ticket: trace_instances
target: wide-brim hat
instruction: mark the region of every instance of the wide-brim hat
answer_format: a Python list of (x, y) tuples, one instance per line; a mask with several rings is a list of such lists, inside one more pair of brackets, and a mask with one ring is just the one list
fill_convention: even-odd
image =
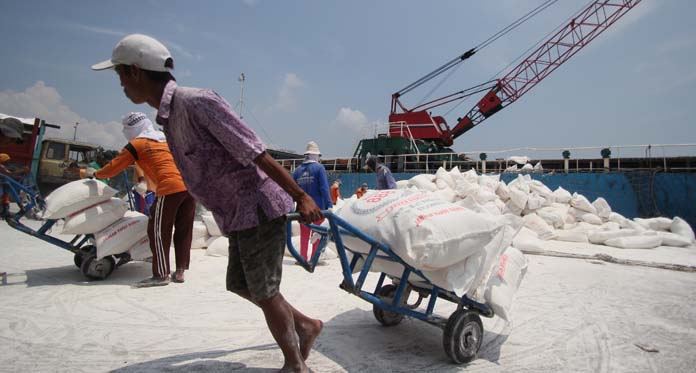
[(307, 145), (306, 150), (304, 153), (305, 155), (310, 154), (321, 155), (321, 153), (318, 146), (316, 142), (312, 141), (309, 141)]

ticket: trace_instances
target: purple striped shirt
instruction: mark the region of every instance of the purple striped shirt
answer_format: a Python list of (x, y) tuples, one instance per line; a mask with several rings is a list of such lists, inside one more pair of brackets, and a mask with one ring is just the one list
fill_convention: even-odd
[(292, 210), (292, 200), (284, 190), (255, 165), (254, 160), (265, 151), (265, 147), (253, 130), (242, 121), (224, 99), (212, 90), (184, 87), (179, 87), (175, 81), (170, 81), (165, 87), (157, 115), (157, 122), (163, 126), (172, 155), (189, 192), (213, 214), (218, 225), (224, 233), (228, 233), (258, 226), (258, 208), (262, 209), (269, 219), (274, 219)]

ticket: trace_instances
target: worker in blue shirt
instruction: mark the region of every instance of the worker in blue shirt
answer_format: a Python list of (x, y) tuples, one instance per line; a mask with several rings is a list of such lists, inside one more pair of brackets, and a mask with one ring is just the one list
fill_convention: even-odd
[(376, 190), (392, 189), (397, 189), (396, 182), (389, 168), (382, 164), (376, 156), (371, 156), (367, 159), (365, 168), (376, 173), (377, 185)]
[[(294, 170), (293, 174), (293, 178), (298, 185), (310, 196), (321, 210), (325, 210), (333, 206), (330, 195), (328, 180), (324, 166), (319, 161), (321, 153), (318, 146), (315, 141), (310, 141), (307, 145), (305, 153), (305, 159), (301, 165)], [(306, 261), (308, 258), (308, 245), (311, 231), (306, 225), (300, 224), (300, 254)], [(323, 219), (312, 223), (317, 225), (322, 223)], [(318, 242), (316, 242), (312, 250), (316, 250)]]

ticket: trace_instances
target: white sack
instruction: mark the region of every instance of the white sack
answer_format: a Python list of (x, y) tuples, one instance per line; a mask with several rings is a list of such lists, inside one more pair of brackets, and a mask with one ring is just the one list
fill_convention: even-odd
[(452, 188), (452, 189), (456, 187), (455, 182), (451, 174), (442, 167), (439, 167), (435, 175), (436, 177), (435, 182), (438, 189)]
[(497, 190), (496, 188), (496, 193), (500, 198), (503, 202), (506, 202), (510, 197), (508, 186), (503, 182), (499, 182)]
[(691, 227), (686, 221), (679, 217), (675, 217), (672, 222), (670, 226), (670, 231), (673, 233), (678, 234), (693, 242), (695, 239), (694, 231)]
[(145, 235), (132, 246), (128, 250), (130, 256), (132, 260), (139, 261), (143, 261), (147, 259), (152, 257), (152, 251), (151, 251), (149, 239), (147, 235)]
[(118, 192), (101, 181), (93, 179), (81, 179), (63, 185), (53, 191), (45, 198), (46, 208), (43, 214), (43, 219), (58, 219), (62, 218), (96, 204), (108, 200)]
[(213, 213), (208, 213), (201, 215), (202, 222), (203, 222), (210, 236), (223, 236), (223, 234), (217, 224), (212, 214)]
[(663, 217), (657, 217), (655, 218), (644, 219), (640, 218), (635, 218), (634, 221), (642, 226), (647, 229), (658, 231), (669, 231), (672, 223), (672, 219), (667, 218)]
[(206, 255), (212, 256), (216, 257), (229, 256), (229, 241), (228, 237), (222, 236), (213, 236), (205, 244), (207, 248), (206, 251)]
[(447, 187), (444, 188), (433, 192), (432, 193), (433, 195), (447, 202), (454, 203), (457, 199), (457, 194), (451, 188)]
[(662, 241), (661, 237), (654, 235), (641, 235), (639, 236), (634, 236), (613, 238), (605, 241), (605, 245), (619, 248), (628, 249), (651, 249), (657, 247), (661, 245)]
[(668, 232), (658, 231), (657, 234), (662, 240), (662, 245), (666, 246), (677, 247), (682, 247), (690, 245), (692, 241), (685, 237), (681, 235), (674, 233)]
[(601, 225), (600, 228), (601, 230), (610, 231), (618, 230), (621, 228), (620, 224), (610, 221)]
[(505, 204), (505, 208), (503, 211), (504, 215), (506, 213), (512, 214), (516, 216), (520, 216), (523, 210), (523, 209), (519, 208), (515, 203), (514, 204), (510, 198)]
[(622, 229), (618, 230), (598, 230), (590, 232), (588, 235), (589, 242), (596, 244), (604, 244), (607, 240), (615, 238), (623, 237), (627, 237), (640, 235), (640, 232), (632, 229)]
[(543, 167), (540, 160), (533, 166), (533, 171), (536, 173), (542, 173), (543, 171)]
[(530, 195), (527, 201), (527, 206), (526, 208), (532, 211), (538, 210), (546, 204), (546, 200), (544, 197), (537, 195), (534, 193)]
[(554, 239), (555, 235), (554, 229), (549, 226), (546, 222), (535, 213), (523, 216), (524, 226), (530, 229), (536, 233), (541, 240), (545, 240)]
[(626, 218), (622, 215), (618, 213), (614, 212), (610, 212), (609, 217), (608, 216), (609, 221), (614, 222), (619, 224), (623, 227), (625, 227), (625, 223), (628, 219)]
[(588, 243), (588, 235), (586, 231), (580, 230), (572, 229), (570, 230), (556, 230), (555, 233), (556, 235), (555, 240), (560, 241), (569, 242), (573, 242)]
[(434, 175), (423, 174), (419, 174), (409, 179), (409, 185), (414, 186), (420, 190), (433, 191), (437, 190), (437, 186), (433, 182)]
[(595, 225), (602, 225), (602, 220), (598, 215), (590, 213), (585, 213), (580, 216), (580, 219), (584, 222)]
[(546, 199), (553, 199), (553, 191), (540, 181), (536, 180), (533, 180), (529, 182), (530, 191), (537, 194), (538, 195), (543, 197)]
[(493, 193), (496, 191), (500, 182), (500, 175), (480, 175), (478, 179), (478, 184), (482, 187)]
[(543, 219), (547, 223), (555, 228), (562, 228), (564, 224), (565, 220), (565, 216), (567, 213), (567, 208), (564, 210), (558, 209), (554, 207), (544, 207), (536, 211), (537, 215)]
[(526, 156), (510, 156), (508, 159), (508, 160), (516, 163), (519, 165), (526, 165), (529, 160), (530, 159)]
[(538, 235), (533, 231), (526, 227), (523, 227), (513, 240), (512, 246), (523, 252), (540, 253), (545, 251), (544, 242), (538, 238)]
[(506, 249), (495, 266), (486, 286), (485, 298), (488, 305), (490, 305), (496, 315), (507, 321), (510, 321), (510, 313), (514, 296), (518, 289), (527, 269), (527, 261), (525, 256), (517, 249), (511, 247)]
[(398, 180), (400, 181), (396, 181), (396, 188), (399, 189), (407, 189), (409, 186), (409, 180)]
[[(450, 271), (448, 275), (449, 287), (460, 293), (476, 283), (460, 283), (463, 274), (474, 281), (487, 269), (476, 265), (472, 277), (471, 262), (485, 263), (505, 249), (522, 225), (521, 219), (510, 215), (502, 216), (494, 216), (472, 212), (460, 206), (448, 203), (433, 197), (427, 193), (395, 190), (369, 191), (363, 198), (352, 202), (340, 211), (340, 216), (371, 237), (390, 246), (404, 261), (418, 269), (425, 270), (437, 270), (455, 266), (462, 271)], [(368, 252), (370, 247), (363, 242), (346, 236), (344, 240), (351, 249), (362, 252)], [(472, 261), (463, 261), (472, 256)]]
[(529, 194), (516, 188), (511, 188), (509, 191), (510, 197), (510, 201), (517, 207), (521, 210), (522, 210), (526, 207), (528, 199), (529, 199)]
[(521, 172), (525, 172), (525, 173), (529, 172), (533, 172), (534, 170), (533, 166), (531, 164), (527, 163), (520, 169)]
[(191, 249), (201, 249), (206, 247), (206, 242), (210, 237), (210, 236), (204, 223), (200, 221), (194, 221), (192, 231), (192, 238)]
[(127, 211), (121, 219), (100, 231), (95, 233), (95, 240), (97, 248), (97, 260), (107, 256), (119, 254), (127, 251), (137, 242), (147, 235), (148, 217), (145, 215), (137, 212)]
[(69, 215), (65, 218), (65, 222), (63, 226), (62, 234), (89, 234), (97, 232), (112, 224), (123, 217), (128, 209), (128, 202), (117, 198), (110, 199)]
[(593, 202), (592, 201), (593, 208), (594, 206), (597, 211), (597, 215), (605, 220), (608, 219), (611, 212), (611, 208), (607, 201), (604, 198), (600, 197)]
[(559, 186), (553, 193), (555, 201), (559, 203), (569, 203), (572, 197), (572, 195), (568, 191), (563, 188)]
[(598, 214), (595, 208), (589, 201), (586, 197), (578, 193), (574, 193), (570, 201), (571, 206), (577, 209), (581, 210), (585, 212), (589, 212), (593, 214)]
[(457, 194), (460, 198), (465, 198), (469, 196), (473, 196), (479, 191), (480, 187), (477, 183), (473, 183), (466, 180), (466, 179), (462, 178), (458, 183), (455, 190)]
[(518, 172), (518, 168), (517, 165), (514, 164), (506, 168), (503, 172), (508, 173), (513, 173)]

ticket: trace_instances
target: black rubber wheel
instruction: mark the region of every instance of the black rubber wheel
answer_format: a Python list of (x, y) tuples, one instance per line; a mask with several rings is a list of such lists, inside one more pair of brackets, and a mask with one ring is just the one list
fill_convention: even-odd
[(94, 247), (94, 246), (89, 245), (91, 246), (85, 246), (79, 249), (79, 250), (74, 256), (74, 263), (80, 270), (83, 261), (83, 257), (88, 256), (93, 251)]
[(82, 258), (81, 271), (84, 276), (91, 280), (102, 280), (108, 277), (112, 273), (115, 268), (115, 262), (114, 257), (110, 256), (97, 260), (95, 254), (85, 254)]
[[(398, 324), (403, 320), (404, 316), (403, 314), (392, 312), (381, 308), (376, 305), (373, 305), (373, 313), (375, 317), (382, 325), (387, 326), (394, 326)], [(385, 301), (390, 302), (392, 301), (395, 295), (397, 290), (396, 286), (390, 284), (382, 287), (377, 293), (378, 297)]]
[(467, 363), (475, 359), (482, 343), (483, 335), (483, 326), (480, 318), (478, 314), (472, 311), (462, 309), (454, 312), (449, 318), (444, 330), (443, 340), (443, 344), (446, 354), (457, 364), (462, 364)]

